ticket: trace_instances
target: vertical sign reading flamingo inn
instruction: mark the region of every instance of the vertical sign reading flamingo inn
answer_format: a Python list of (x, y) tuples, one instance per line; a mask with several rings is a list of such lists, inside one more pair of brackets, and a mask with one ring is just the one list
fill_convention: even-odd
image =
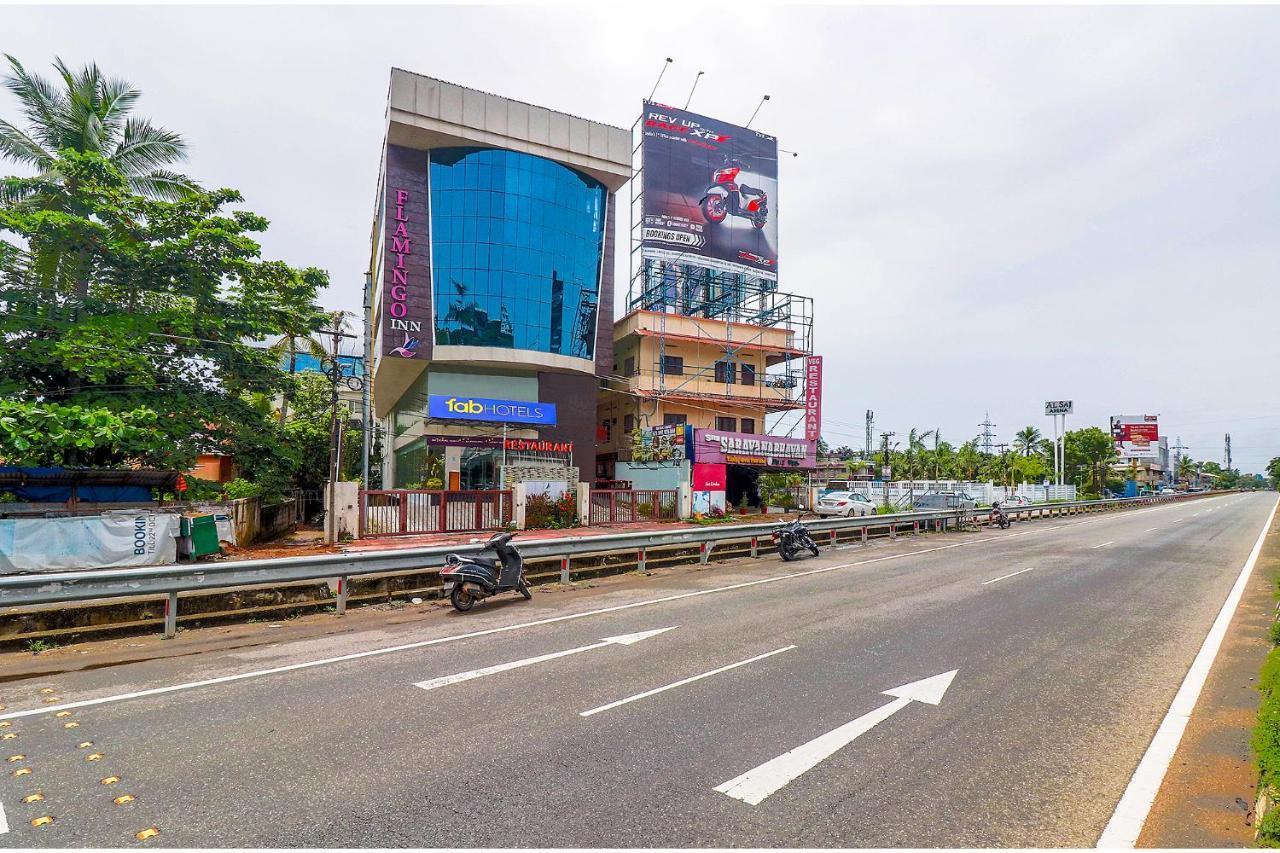
[(430, 357), (430, 310), (427, 181), (425, 152), (387, 145), (383, 246), (382, 355), (404, 358)]

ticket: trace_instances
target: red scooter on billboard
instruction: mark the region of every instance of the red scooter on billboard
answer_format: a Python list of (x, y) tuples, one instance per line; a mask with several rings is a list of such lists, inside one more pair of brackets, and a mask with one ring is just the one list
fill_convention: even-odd
[(711, 223), (719, 224), (724, 222), (727, 216), (737, 216), (749, 219), (755, 228), (763, 229), (768, 219), (768, 196), (763, 190), (738, 183), (738, 177), (744, 166), (739, 160), (726, 158), (724, 166), (713, 173), (713, 183), (709, 186), (700, 202), (700, 206), (705, 219)]

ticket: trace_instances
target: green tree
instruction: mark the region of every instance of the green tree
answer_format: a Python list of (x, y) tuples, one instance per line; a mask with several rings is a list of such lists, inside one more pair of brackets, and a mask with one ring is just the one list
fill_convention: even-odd
[(976, 480), (984, 460), (983, 456), (977, 448), (976, 441), (970, 440), (961, 445), (955, 456), (955, 475), (957, 479), (969, 481)]
[(5, 54), (11, 69), (3, 84), (16, 98), (27, 125), (25, 129), (0, 119), (0, 155), (35, 169), (35, 178), (7, 178), (0, 186), (0, 202), (34, 201), (41, 207), (66, 205), (74, 210), (76, 176), (62, 171), (62, 151), (99, 154), (120, 174), (125, 177), (133, 191), (153, 198), (175, 200), (195, 187), (188, 178), (164, 168), (185, 159), (187, 147), (182, 137), (132, 113), (142, 93), (125, 80), (106, 76), (94, 63), (74, 72), (55, 57), (56, 82), (28, 72), (15, 57)]
[[(288, 484), (296, 458), (281, 444), (278, 426), (252, 401), (286, 391), (290, 381), (272, 354), (247, 344), (297, 328), (317, 329), (323, 319), (313, 302), (318, 289), (327, 283), (327, 273), (262, 259), (254, 235), (266, 230), (268, 221), (248, 211), (227, 209), (243, 200), (237, 191), (191, 189), (175, 202), (135, 194), (127, 177), (100, 154), (62, 151), (53, 165), (75, 197), (75, 205), (54, 211), (23, 203), (0, 204), (0, 231), (18, 236), (18, 242), (0, 241), (0, 336), (7, 344), (0, 352), (0, 396), (123, 412), (147, 406), (159, 415), (153, 429), (165, 438), (166, 452), (155, 463), (185, 470), (200, 451), (231, 452), (247, 475), (272, 492)], [(47, 275), (66, 257), (75, 257), (75, 276)]]
[(0, 457), (6, 464), (39, 467), (118, 467), (133, 463), (145, 465), (164, 455), (164, 440), (156, 428), (158, 417), (155, 411), (145, 407), (125, 411), (13, 400), (0, 400)]
[(1030, 457), (1035, 453), (1042, 439), (1041, 431), (1032, 426), (1027, 426), (1015, 434), (1013, 445), (1014, 449), (1024, 457)]
[(1109, 433), (1097, 427), (1089, 427), (1067, 432), (1064, 441), (1064, 465), (1065, 481), (1074, 483), (1085, 496), (1100, 497), (1106, 485), (1111, 464), (1118, 459), (1113, 440)]

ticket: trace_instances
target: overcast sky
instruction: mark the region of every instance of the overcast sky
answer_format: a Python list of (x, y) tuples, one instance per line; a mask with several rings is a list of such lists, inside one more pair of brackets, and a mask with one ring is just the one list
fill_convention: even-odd
[[(1221, 461), (1223, 433), (1232, 433), (1235, 464), (1252, 472), (1280, 453), (1280, 287), (1280, 98), (1280, 8), (706, 8), (686, 4), (602, 10), (564, 7), (4, 8), (0, 48), (45, 73), (54, 54), (73, 65), (92, 60), (144, 89), (140, 112), (186, 135), (193, 149), (188, 172), (207, 185), (233, 185), (272, 223), (265, 254), (331, 271), (327, 305), (358, 310), (368, 248), (389, 70), (395, 66), (629, 128), (667, 55), (674, 58), (656, 99), (682, 104), (697, 69), (705, 70), (691, 108), (741, 124), (765, 91), (772, 95), (754, 124), (800, 155), (782, 160), (778, 198), (781, 287), (816, 299), (816, 349), (827, 357), (824, 433), (832, 444), (861, 445), (864, 410), (875, 409), (877, 431), (939, 428), (955, 444), (974, 436), (988, 409), (1001, 441), (1028, 423), (1049, 432), (1044, 400), (1075, 399), (1070, 427), (1107, 424), (1108, 414), (1160, 413), (1162, 433), (1183, 438), (1194, 458)], [(4, 94), (0, 114), (13, 119), (13, 102)]]

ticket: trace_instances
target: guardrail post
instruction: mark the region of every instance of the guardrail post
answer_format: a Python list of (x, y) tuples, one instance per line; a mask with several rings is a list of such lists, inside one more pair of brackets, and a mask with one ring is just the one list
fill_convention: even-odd
[(646, 549), (642, 547), (638, 550), (637, 566), (638, 570), (642, 572), (646, 571)]
[(896, 522), (890, 520), (889, 527), (889, 538), (894, 541), (897, 537)]
[(753, 559), (758, 557), (758, 544), (759, 542), (758, 537), (754, 536), (751, 539), (750, 555)]
[(920, 525), (918, 520), (913, 522), (913, 534), (920, 534)]
[(570, 582), (570, 557), (566, 555), (561, 557), (560, 583), (567, 584)]
[(164, 639), (173, 639), (176, 635), (176, 621), (178, 605), (178, 596), (176, 591), (168, 593), (165, 602), (164, 619), (165, 617), (163, 636)]
[(345, 615), (347, 608), (350, 578), (345, 576), (340, 576), (337, 580), (336, 614), (341, 615)]
[(829, 532), (830, 538), (830, 547), (835, 547), (838, 543), (838, 530), (833, 529)]
[(700, 563), (706, 565), (709, 561), (710, 552), (715, 543), (712, 542), (703, 542), (700, 546)]
[(864, 524), (861, 528), (861, 541), (863, 545), (867, 544), (869, 536), (868, 531), (868, 526)]

